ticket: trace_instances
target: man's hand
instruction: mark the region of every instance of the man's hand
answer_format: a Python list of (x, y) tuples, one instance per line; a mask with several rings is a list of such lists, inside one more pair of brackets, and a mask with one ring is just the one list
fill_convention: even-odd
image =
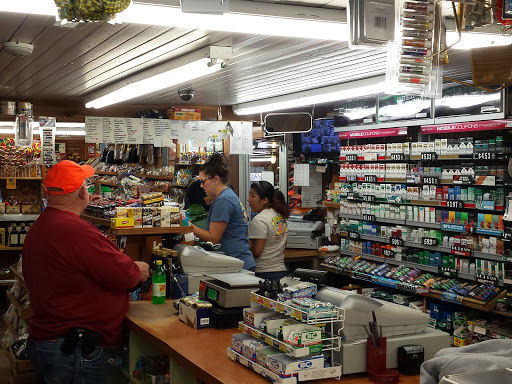
[(147, 263), (140, 261), (135, 261), (135, 263), (138, 267), (141, 273), (140, 276), (140, 281), (142, 282), (146, 282), (149, 277), (149, 266)]

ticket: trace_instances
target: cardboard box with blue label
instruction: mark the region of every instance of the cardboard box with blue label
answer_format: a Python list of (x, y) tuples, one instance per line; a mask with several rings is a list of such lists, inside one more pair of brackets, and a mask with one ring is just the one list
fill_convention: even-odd
[(196, 329), (207, 328), (212, 327), (212, 322), (211, 318), (212, 314), (212, 308), (196, 308), (192, 307), (180, 302), (179, 305), (179, 319), (188, 325)]

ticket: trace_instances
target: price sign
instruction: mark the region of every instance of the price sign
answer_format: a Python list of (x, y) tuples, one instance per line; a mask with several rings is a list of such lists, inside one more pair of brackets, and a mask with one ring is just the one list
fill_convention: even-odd
[(476, 274), (476, 281), (480, 283), (495, 282), (498, 280), (496, 276), (492, 276), (480, 274)]
[(349, 192), (348, 194), (347, 192), (347, 200), (352, 200), (354, 199), (354, 195), (353, 192)]
[(439, 183), (439, 178), (437, 177), (426, 176), (422, 178), (422, 183), (426, 185), (434, 185)]
[(353, 240), (357, 240), (360, 239), (360, 236), (358, 232), (349, 231), (348, 234), (348, 238)]
[(458, 246), (452, 246), (451, 249), (451, 254), (458, 256), (471, 257), (472, 255), (472, 249), (466, 247)]
[(346, 161), (349, 162), (357, 162), (358, 158), (357, 160), (357, 155), (355, 154), (349, 154), (347, 155), (346, 156)]
[(390, 239), (390, 243), (395, 246), (403, 246), (403, 239), (401, 238), (391, 237)]
[(455, 208), (460, 209), (464, 208), (464, 202), (460, 200), (449, 200), (447, 201), (446, 202), (446, 207), (449, 208)]
[(436, 238), (423, 237), (422, 240), (422, 244), (426, 246), (437, 246), (438, 244), (438, 239)]
[(457, 276), (457, 272), (456, 269), (444, 267), (439, 267), (439, 270), (443, 275), (448, 276)]
[(484, 160), (492, 160), (496, 158), (495, 153), (489, 152), (481, 152), (479, 153), (475, 153), (473, 158), (475, 159)]
[(364, 181), (366, 182), (373, 183), (377, 182), (377, 176), (375, 175), (365, 175), (364, 177)]
[(405, 155), (402, 153), (393, 153), (390, 155), (390, 159), (394, 161), (405, 161)]
[(456, 184), (472, 184), (473, 182), (473, 178), (469, 175), (454, 175), (453, 178), (453, 183)]
[(394, 258), (395, 254), (395, 252), (391, 250), (387, 249), (384, 249), (382, 250), (383, 256), (387, 257)]
[(437, 160), (437, 153), (435, 152), (422, 152), (421, 155), (421, 160), (424, 161), (432, 161)]
[(364, 214), (362, 215), (363, 217), (363, 221), (365, 221), (374, 222), (375, 220), (375, 215), (368, 214)]
[(347, 182), (356, 182), (357, 180), (357, 176), (355, 175), (348, 175), (346, 176)]
[(362, 197), (362, 201), (367, 202), (375, 202), (375, 196), (373, 195), (363, 195)]
[(505, 228), (503, 232), (502, 240), (512, 240), (512, 230), (509, 228)]

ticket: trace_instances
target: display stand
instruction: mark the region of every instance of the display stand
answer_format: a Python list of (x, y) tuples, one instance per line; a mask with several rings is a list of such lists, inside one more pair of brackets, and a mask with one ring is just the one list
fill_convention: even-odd
[[(333, 332), (335, 322), (340, 325), (338, 332), (342, 330), (345, 317), (345, 310), (337, 307), (332, 312), (324, 313), (322, 317), (317, 316), (313, 313), (304, 312), (278, 301), (273, 300), (252, 292), (251, 297), (252, 305), (265, 307), (305, 323), (310, 324), (326, 324), (326, 337), (322, 339), (322, 346), (321, 351), (325, 353), (330, 353), (331, 366), (322, 368), (311, 369), (307, 369), (296, 372), (290, 377), (283, 377), (228, 347), (227, 354), (232, 360), (236, 361), (277, 384), (295, 384), (299, 382), (327, 378), (340, 378), (342, 373), (342, 366), (333, 362), (332, 351), (339, 351), (341, 346), (341, 337)], [(284, 352), (293, 357), (305, 357), (312, 354), (313, 346), (296, 347), (279, 340), (252, 327), (240, 321), (239, 326), (240, 330)]]

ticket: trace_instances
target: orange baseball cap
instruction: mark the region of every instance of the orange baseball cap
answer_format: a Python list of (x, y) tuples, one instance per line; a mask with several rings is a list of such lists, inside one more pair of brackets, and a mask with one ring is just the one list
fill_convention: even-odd
[(51, 195), (63, 195), (71, 193), (81, 187), (85, 179), (91, 177), (95, 172), (94, 168), (88, 165), (83, 165), (81, 166), (72, 161), (67, 160), (63, 160), (49, 168), (44, 181), (44, 188), (47, 193)]

